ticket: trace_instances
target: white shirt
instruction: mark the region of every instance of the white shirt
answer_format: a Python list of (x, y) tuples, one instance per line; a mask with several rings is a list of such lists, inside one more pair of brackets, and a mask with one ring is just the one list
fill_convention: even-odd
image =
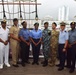
[(9, 29), (6, 27), (5, 31), (1, 26), (0, 31), (0, 38), (4, 41), (8, 40)]

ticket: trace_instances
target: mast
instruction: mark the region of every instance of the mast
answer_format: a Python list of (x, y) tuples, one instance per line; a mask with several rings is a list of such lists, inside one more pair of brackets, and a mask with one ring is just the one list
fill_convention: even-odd
[(37, 5), (37, 0), (35, 0), (35, 10), (36, 12), (35, 19), (38, 20), (38, 16)]
[(20, 1), (19, 1), (20, 13), (20, 20), (22, 20), (22, 14), (21, 11), (22, 13), (21, 9), (21, 5)]
[(4, 4), (4, 0), (2, 0), (3, 12), (3, 19), (6, 19), (5, 11)]

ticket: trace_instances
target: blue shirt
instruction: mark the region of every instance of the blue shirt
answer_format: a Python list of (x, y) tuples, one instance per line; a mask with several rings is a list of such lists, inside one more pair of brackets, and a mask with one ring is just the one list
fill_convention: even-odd
[(23, 37), (25, 40), (29, 40), (30, 35), (30, 31), (27, 29), (22, 28), (19, 33), (19, 36)]
[(71, 44), (76, 41), (76, 29), (72, 30), (70, 30), (69, 33), (69, 43), (71, 43)]
[(39, 28), (37, 31), (34, 29), (32, 31), (31, 29), (30, 36), (31, 38), (36, 39), (40, 39), (42, 36), (42, 32)]
[(60, 31), (59, 36), (59, 44), (65, 44), (66, 40), (68, 40), (68, 32), (64, 30), (65, 31)]

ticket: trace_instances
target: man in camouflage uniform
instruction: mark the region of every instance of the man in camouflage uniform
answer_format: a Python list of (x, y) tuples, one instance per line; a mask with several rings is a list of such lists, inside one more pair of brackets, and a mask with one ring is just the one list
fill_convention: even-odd
[(43, 52), (44, 58), (43, 67), (47, 66), (48, 64), (49, 50), (50, 52), (49, 48), (50, 50), (50, 38), (51, 32), (48, 28), (48, 22), (45, 22), (44, 25), (45, 28), (42, 33), (43, 37), (43, 42), (42, 40), (43, 44)]

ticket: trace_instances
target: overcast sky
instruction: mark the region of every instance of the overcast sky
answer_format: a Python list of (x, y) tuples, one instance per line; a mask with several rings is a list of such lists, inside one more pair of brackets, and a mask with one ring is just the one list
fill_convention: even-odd
[(73, 20), (75, 15), (76, 15), (76, 2), (73, 0), (39, 0), (37, 1), (41, 3), (41, 6), (38, 6), (38, 10), (39, 18), (41, 19), (46, 16), (49, 15), (53, 17), (55, 21), (56, 20), (58, 19), (58, 11), (59, 7), (60, 7), (64, 6), (69, 7), (70, 11), (69, 9), (69, 20)]

